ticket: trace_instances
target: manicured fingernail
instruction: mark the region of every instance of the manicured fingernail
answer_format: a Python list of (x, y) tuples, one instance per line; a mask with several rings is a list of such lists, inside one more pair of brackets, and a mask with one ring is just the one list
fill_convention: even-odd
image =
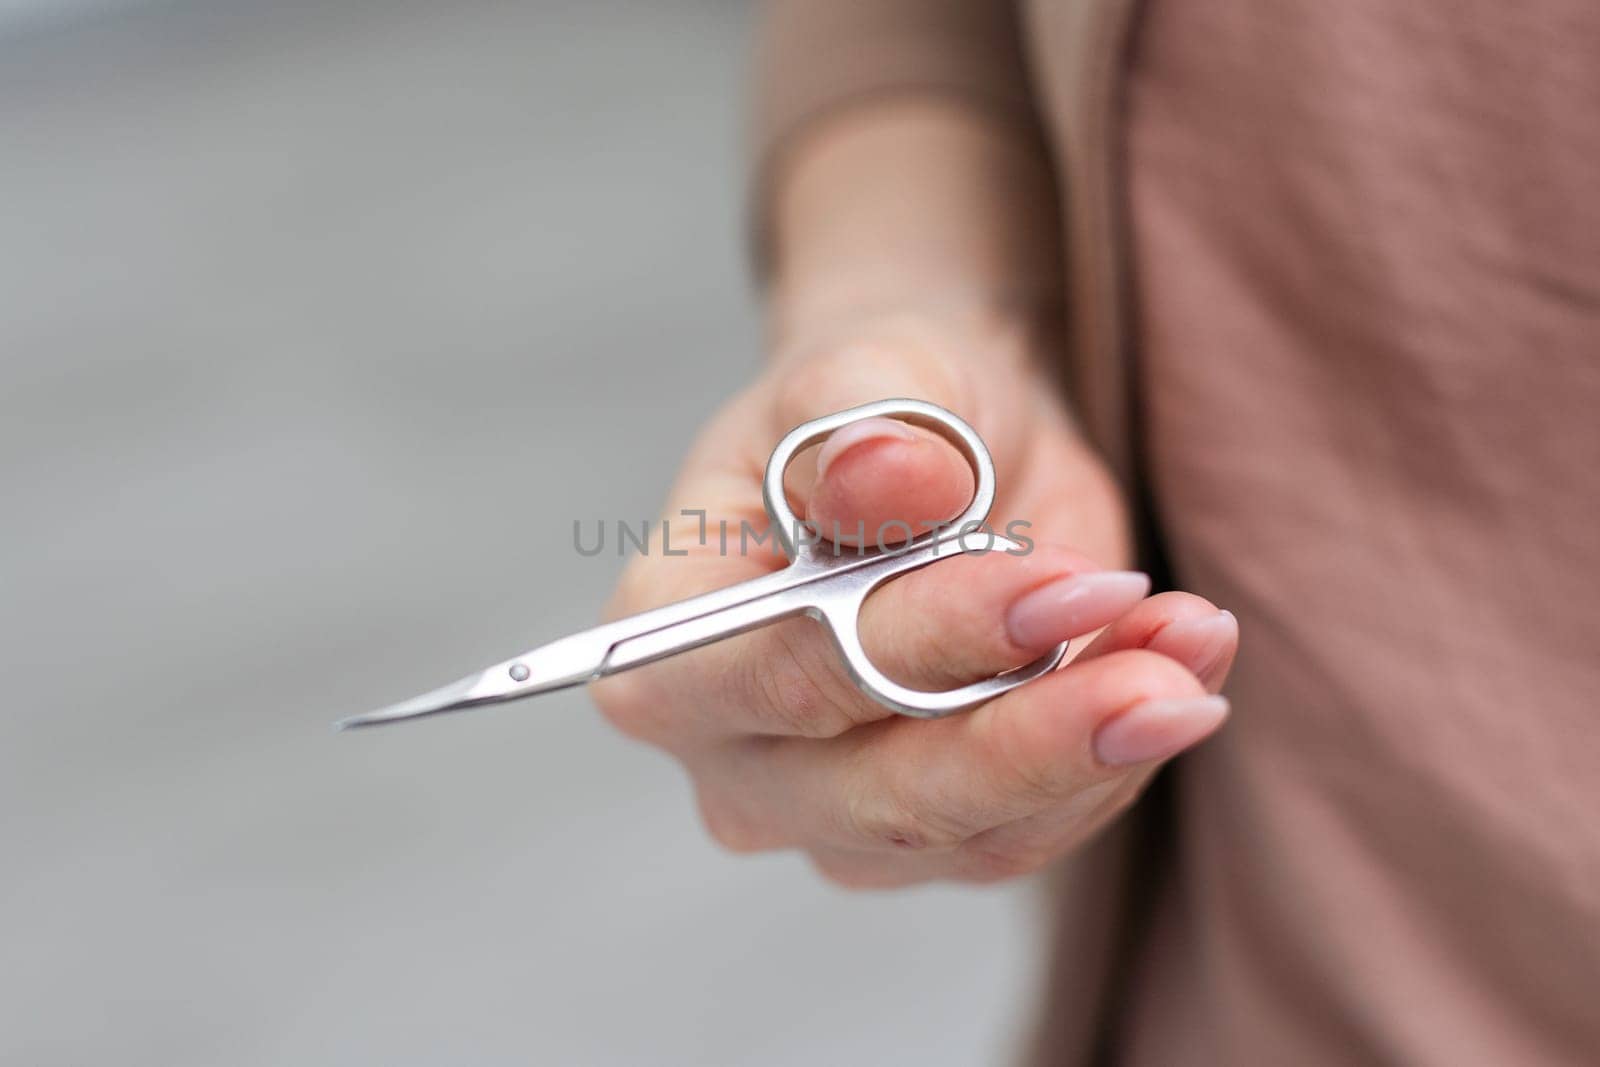
[(1128, 571), (1098, 571), (1064, 577), (1032, 590), (1013, 603), (1007, 615), (1008, 634), (1014, 643), (1025, 648), (1046, 648), (1065, 639), (1083, 634), (1108, 623), (1140, 601), (1149, 592), (1150, 580), (1144, 573)]
[(1125, 766), (1170, 758), (1204, 738), (1217, 728), (1229, 713), (1229, 701), (1220, 695), (1189, 699), (1150, 700), (1134, 706), (1103, 725), (1095, 735), (1093, 744), (1096, 757), (1108, 766)]
[(1208, 616), (1174, 621), (1161, 629), (1150, 643), (1150, 648), (1165, 652), (1189, 668), (1210, 688), (1220, 680), (1217, 676), (1238, 638), (1238, 624), (1232, 613), (1224, 610)]
[(903, 422), (884, 418), (872, 418), (849, 424), (830, 435), (818, 450), (816, 462), (817, 478), (821, 478), (835, 461), (848, 450), (869, 440), (918, 440), (915, 432)]

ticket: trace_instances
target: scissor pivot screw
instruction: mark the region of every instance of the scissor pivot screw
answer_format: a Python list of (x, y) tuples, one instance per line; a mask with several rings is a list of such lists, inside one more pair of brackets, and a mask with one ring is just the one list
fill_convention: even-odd
[(528, 667), (521, 663), (516, 663), (511, 666), (509, 672), (512, 679), (518, 682), (526, 681), (530, 675), (530, 671)]

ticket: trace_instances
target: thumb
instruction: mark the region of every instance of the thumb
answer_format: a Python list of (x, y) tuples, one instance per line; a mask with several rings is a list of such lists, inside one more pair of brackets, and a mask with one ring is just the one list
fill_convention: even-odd
[(816, 457), (816, 476), (808, 496), (806, 517), (826, 540), (849, 545), (897, 544), (959, 514), (970, 502), (974, 489), (974, 476), (966, 459), (941, 437), (892, 419), (874, 418), (851, 424), (837, 431), (819, 447)]
[[(848, 545), (899, 543), (961, 513), (972, 499), (975, 478), (966, 459), (938, 434), (889, 418), (873, 418), (842, 427), (814, 450), (798, 457), (785, 478), (786, 489), (796, 509), (825, 539)], [(924, 346), (878, 342), (846, 346), (814, 355), (787, 371), (776, 395), (775, 414), (784, 431), (813, 418), (869, 402), (893, 398), (926, 399), (972, 421), (972, 393), (963, 366)]]

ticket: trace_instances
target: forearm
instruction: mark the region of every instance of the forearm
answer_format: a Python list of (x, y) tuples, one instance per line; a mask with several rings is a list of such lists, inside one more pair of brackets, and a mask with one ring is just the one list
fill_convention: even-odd
[(1049, 162), (1028, 132), (1006, 118), (943, 96), (906, 96), (860, 105), (826, 118), (796, 140), (769, 176), (765, 212), (770, 275), (770, 327), (779, 352), (813, 333), (853, 319), (905, 313), (941, 317), (1021, 315), (1034, 320), (1054, 303), (1060, 288), (1059, 232)]

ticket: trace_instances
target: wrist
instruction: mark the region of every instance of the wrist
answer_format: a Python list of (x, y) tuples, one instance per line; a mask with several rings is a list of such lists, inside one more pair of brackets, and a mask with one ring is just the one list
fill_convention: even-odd
[(1041, 396), (1060, 397), (1061, 320), (1055, 295), (987, 293), (928, 294), (928, 298), (835, 308), (829, 315), (790, 321), (785, 329), (772, 330), (769, 369), (779, 380), (820, 361), (835, 369), (856, 367), (855, 374), (872, 375), (876, 366), (911, 363), (940, 367), (948, 375), (962, 380), (976, 376), (992, 385), (1023, 386)]
[(927, 318), (1038, 314), (1040, 307), (1055, 304), (1061, 289), (1054, 192), (1049, 166), (1032, 140), (982, 112), (944, 99), (901, 99), (853, 108), (821, 123), (787, 151), (769, 179), (769, 321), (774, 347), (786, 347), (794, 338), (835, 330), (840, 322), (906, 314)]

